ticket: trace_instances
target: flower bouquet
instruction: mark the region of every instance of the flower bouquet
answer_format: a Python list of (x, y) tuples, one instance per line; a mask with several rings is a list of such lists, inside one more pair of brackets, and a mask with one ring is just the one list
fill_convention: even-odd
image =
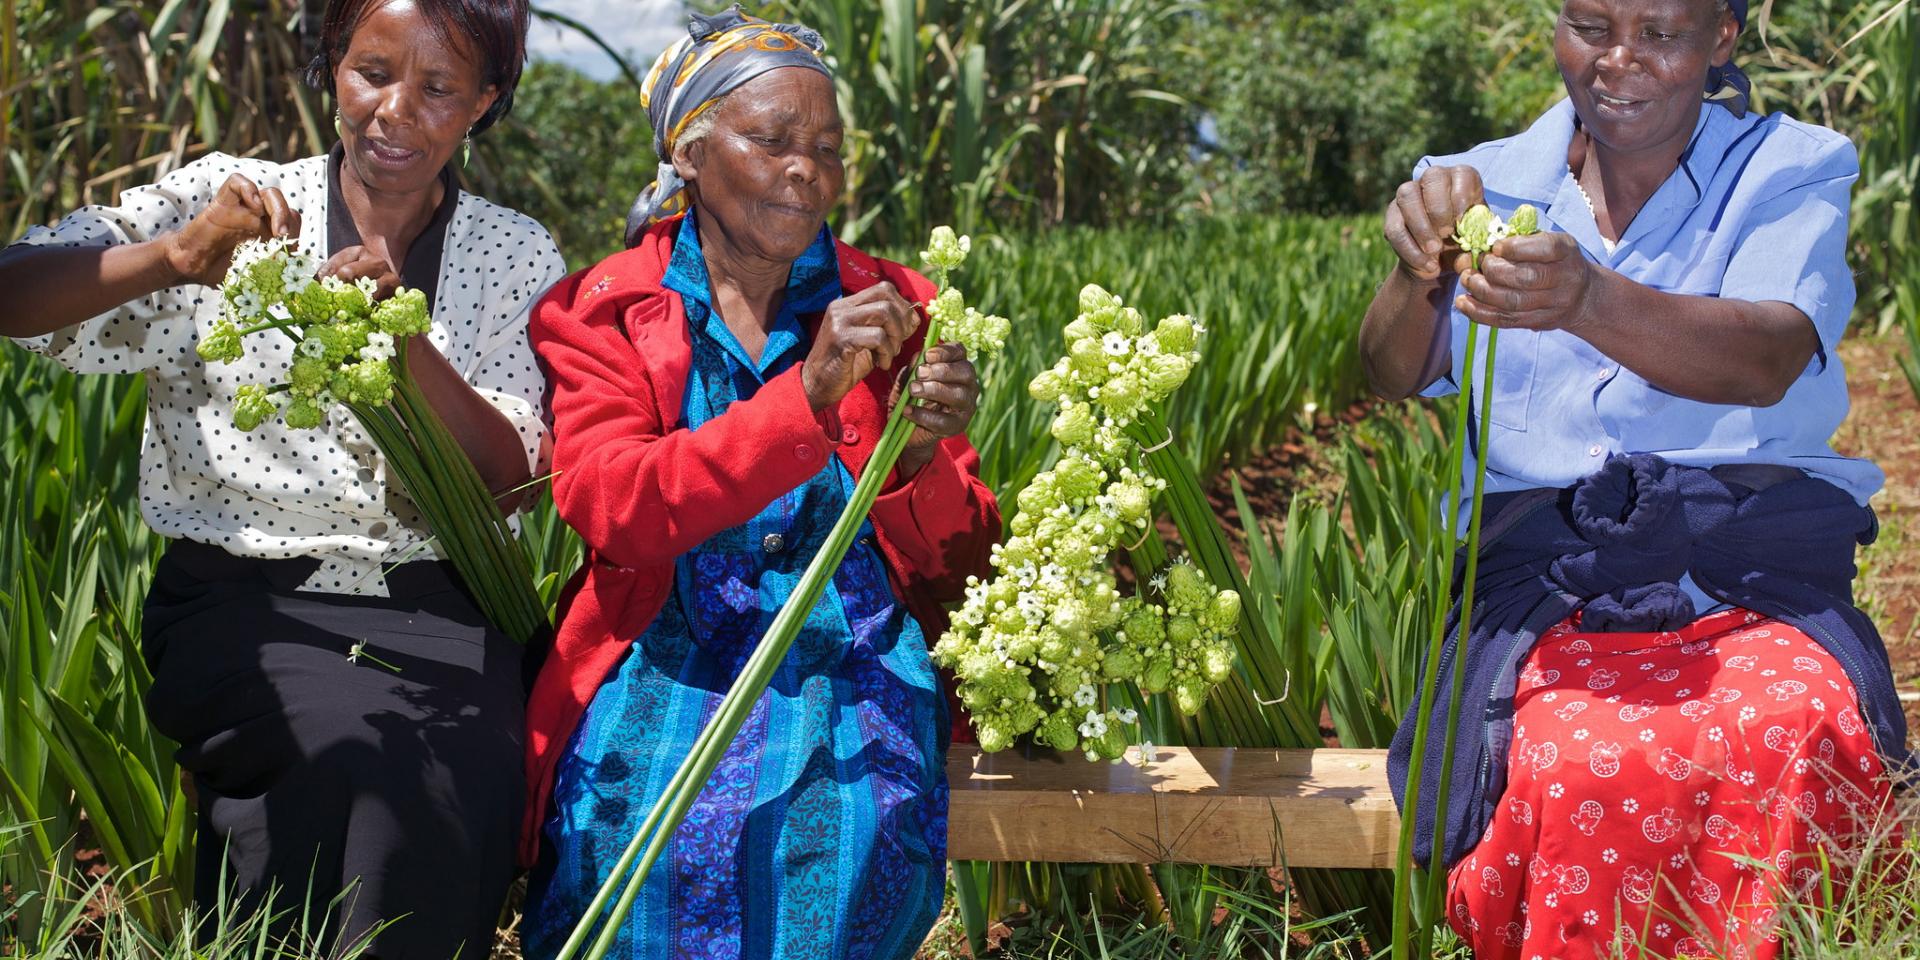
[[(1127, 428), (1184, 383), (1197, 360), (1201, 327), (1190, 317), (1173, 314), (1149, 329), (1141, 314), (1098, 286), (1089, 284), (1080, 294), (1079, 316), (1066, 326), (1067, 354), (1029, 384), (1033, 398), (1060, 406), (1050, 430), (1063, 449), (1059, 460), (1020, 491), (1009, 540), (994, 549), (992, 580), (970, 580), (965, 602), (931, 652), (936, 662), (953, 670), (983, 751), (1002, 751), (1024, 733), (1059, 751), (1082, 750), (1089, 760), (1121, 760), (1129, 744), (1125, 729), (1138, 721), (1135, 709), (1112, 705), (1111, 687), (1129, 683), (1145, 694), (1170, 693), (1179, 712), (1190, 717), (1201, 709), (1213, 687), (1231, 675), (1241, 604), (1236, 591), (1219, 589), (1192, 563), (1176, 563), (1132, 596), (1121, 596), (1109, 557), (1152, 535), (1152, 502), (1168, 483), (1155, 474)], [(1142, 741), (1137, 757), (1143, 763), (1153, 759), (1153, 744)]]
[(524, 644), (550, 625), (530, 568), (493, 494), (407, 372), (406, 339), (428, 333), (432, 324), (423, 292), (402, 288), (385, 300), (376, 300), (377, 288), (368, 277), (352, 283), (318, 275), (319, 262), (282, 238), (243, 242), (221, 287), (224, 315), (195, 347), (207, 362), (232, 362), (244, 356), (246, 337), (276, 330), (296, 343), (286, 382), (271, 386), (250, 383), (237, 388), (232, 414), (235, 427), (249, 432), (278, 416), (291, 429), (319, 429), (335, 406), (343, 406), (356, 417), (433, 533), (437, 551), (452, 562), (489, 622)]

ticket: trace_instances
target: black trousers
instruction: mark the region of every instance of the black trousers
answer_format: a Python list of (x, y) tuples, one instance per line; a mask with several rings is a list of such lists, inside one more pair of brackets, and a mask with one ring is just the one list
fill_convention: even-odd
[[(143, 650), (155, 679), (146, 704), (154, 727), (180, 744), (178, 758), (197, 788), (199, 828), (195, 897), (210, 910), (223, 892), (244, 911), (259, 909), (271, 892), (277, 927), (344, 946), (374, 932), (369, 955), (389, 960), (486, 958), (505, 891), (512, 879), (515, 839), (523, 805), (524, 688), (521, 647), (486, 624), (445, 563), (409, 562), (387, 575), (390, 599), (294, 592), (318, 561), (242, 559), (207, 545), (177, 540), (164, 555), (144, 609)], [(365, 644), (357, 664), (348, 658), (356, 644)]]

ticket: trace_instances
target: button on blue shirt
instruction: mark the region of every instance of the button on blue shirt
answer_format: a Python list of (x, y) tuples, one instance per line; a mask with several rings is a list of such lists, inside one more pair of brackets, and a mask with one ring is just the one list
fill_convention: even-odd
[[(1422, 159), (1414, 176), (1431, 166), (1472, 166), (1482, 175), (1488, 205), (1504, 217), (1524, 202), (1542, 209), (1541, 229), (1571, 233), (1588, 259), (1649, 287), (1669, 293), (1791, 303), (1812, 319), (1821, 348), (1779, 403), (1765, 408), (1696, 402), (1660, 390), (1571, 333), (1504, 330), (1499, 336), (1491, 412), (1487, 488), (1490, 493), (1570, 485), (1617, 453), (1653, 453), (1679, 464), (1707, 467), (1734, 462), (1792, 466), (1841, 487), (1863, 504), (1884, 483), (1884, 474), (1869, 461), (1838, 456), (1828, 444), (1850, 405), (1842, 367), (1836, 352), (1856, 298), (1846, 255), (1850, 187), (1858, 175), (1857, 151), (1841, 134), (1776, 115), (1735, 117), (1728, 110), (1704, 103), (1691, 142), (1677, 167), (1609, 251), (1566, 163), (1576, 119), (1570, 101), (1562, 101), (1517, 137), (1483, 144), (1459, 155)], [(1423, 392), (1430, 397), (1458, 392), (1469, 322), (1451, 307), (1452, 369)], [(1476, 418), (1485, 409), (1484, 398), (1476, 398)]]

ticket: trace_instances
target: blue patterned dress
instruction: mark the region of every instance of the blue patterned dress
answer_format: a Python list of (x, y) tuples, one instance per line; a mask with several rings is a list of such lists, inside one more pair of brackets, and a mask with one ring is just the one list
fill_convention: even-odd
[[(848, 554), (778, 671), (648, 879), (613, 954), (625, 958), (777, 958), (797, 960), (911, 957), (931, 927), (944, 893), (947, 789), (941, 739), (947, 721), (921, 629), (894, 596), (869, 524)], [(594, 697), (559, 766), (542, 861), (535, 871), (524, 928), (529, 957), (553, 956), (683, 759), (850, 497), (854, 478), (836, 457), (812, 479), (677, 560), (674, 595)], [(756, 365), (714, 310), (693, 215), (687, 216), (663, 284), (683, 296), (693, 351), (682, 426), (695, 430), (805, 357), (808, 338), (796, 314), (817, 312), (841, 294), (832, 238), (826, 230), (792, 268), (783, 306)]]

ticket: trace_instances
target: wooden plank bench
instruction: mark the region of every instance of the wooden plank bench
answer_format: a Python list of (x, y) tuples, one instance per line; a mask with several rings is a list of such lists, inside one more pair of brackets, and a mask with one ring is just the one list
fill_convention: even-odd
[(955, 745), (950, 754), (949, 856), (954, 860), (1137, 863), (1176, 862), (1236, 866), (1346, 867), (1390, 868), (1395, 858), (1400, 821), (1387, 782), (1386, 751), (1337, 749), (1159, 748), (1158, 759), (1145, 769), (1129, 764), (1097, 763), (1041, 750), (1028, 757), (1015, 750), (983, 755), (973, 745)]

